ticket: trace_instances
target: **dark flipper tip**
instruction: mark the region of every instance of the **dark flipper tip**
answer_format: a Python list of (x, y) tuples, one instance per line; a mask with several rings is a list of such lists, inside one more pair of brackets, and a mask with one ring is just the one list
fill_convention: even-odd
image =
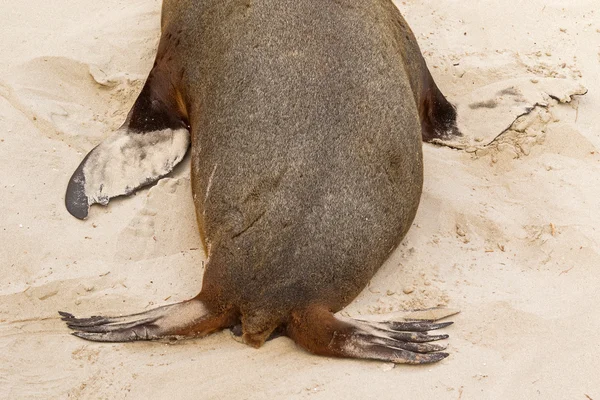
[(70, 214), (77, 218), (82, 220), (87, 218), (89, 210), (89, 205), (88, 198), (85, 192), (85, 177), (83, 172), (83, 168), (88, 158), (87, 156), (81, 163), (71, 178), (68, 185), (65, 197), (65, 205)]
[(440, 361), (448, 357), (451, 354), (444, 352), (437, 352), (439, 353), (435, 353), (431, 354), (432, 357), (425, 363), (435, 363)]
[(91, 334), (75, 331), (77, 332), (72, 332), (71, 335), (85, 340), (92, 341), (97, 341), (99, 340), (94, 340), (95, 337), (99, 337), (98, 336), (97, 334)]
[(419, 354), (415, 356), (417, 357), (405, 359), (402, 358), (396, 362), (417, 365), (431, 364), (436, 363), (448, 357), (450, 353), (442, 352), (435, 352), (437, 353), (423, 354)]
[(59, 311), (58, 313), (62, 318), (62, 320), (74, 319), (75, 318), (74, 315), (71, 314), (66, 312)]

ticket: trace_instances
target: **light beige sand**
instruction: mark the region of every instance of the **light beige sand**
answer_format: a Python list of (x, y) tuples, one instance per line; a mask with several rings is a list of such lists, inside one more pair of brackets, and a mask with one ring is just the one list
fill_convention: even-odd
[(160, 0), (53, 1), (4, 1), (0, 6), (0, 307), (0, 399), (126, 398), (235, 399), (311, 398), (316, 399), (600, 399), (600, 67), (600, 13), (597, 0), (533, 0), (526, 2), (431, 0), (396, 2), (416, 34), (438, 84), (454, 102), (476, 89), (513, 78), (569, 78), (585, 84), (590, 93), (563, 106), (549, 100), (549, 108), (536, 110), (486, 147), (481, 138), (462, 151), (424, 144), (426, 173), (423, 198), (415, 224), (402, 245), (374, 278), (369, 288), (344, 312), (352, 316), (442, 305), (463, 310), (449, 330), (451, 357), (434, 366), (416, 367), (314, 357), (302, 351), (284, 337), (256, 350), (232, 340), (228, 332), (170, 345), (161, 343), (93, 344), (72, 337), (55, 312), (63, 309), (79, 315), (132, 312), (194, 296), (200, 286), (203, 260), (191, 202), (187, 164), (152, 188), (104, 208), (96, 206), (85, 223), (68, 215), (62, 201), (68, 179), (86, 152), (122, 122), (152, 64), (158, 37)]

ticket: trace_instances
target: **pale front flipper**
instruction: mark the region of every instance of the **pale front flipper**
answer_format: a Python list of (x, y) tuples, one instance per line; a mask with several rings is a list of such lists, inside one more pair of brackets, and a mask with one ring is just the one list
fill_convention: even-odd
[(68, 185), (65, 200), (66, 207), (71, 214), (80, 219), (85, 219), (92, 204), (98, 203), (105, 205), (114, 197), (131, 194), (140, 188), (155, 182), (169, 173), (184, 157), (189, 147), (190, 138), (186, 107), (177, 81), (181, 75), (169, 57), (170, 49), (169, 36), (162, 36), (156, 62), (142, 91), (129, 114), (123, 126), (88, 154), (72, 176)]
[(186, 128), (160, 130), (143, 133), (133, 133), (124, 128), (122, 128), (95, 148), (88, 154), (73, 175), (68, 185), (65, 201), (68, 211), (77, 218), (83, 219), (87, 217), (90, 205), (98, 203), (105, 205), (114, 197), (131, 194), (138, 189), (154, 182), (171, 172), (176, 165), (183, 159), (189, 146), (189, 132)]

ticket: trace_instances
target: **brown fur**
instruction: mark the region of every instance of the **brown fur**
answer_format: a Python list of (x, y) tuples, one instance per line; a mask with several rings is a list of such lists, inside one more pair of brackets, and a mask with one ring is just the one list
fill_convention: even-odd
[[(177, 119), (174, 124), (190, 125), (192, 141), (192, 185), (199, 227), (209, 257), (199, 298), (214, 316), (209, 326), (178, 329), (178, 336), (211, 331), (241, 322), (245, 342), (258, 347), (278, 328), (287, 326), (287, 334), (302, 346), (318, 354), (352, 356), (344, 350), (347, 338), (363, 329), (336, 319), (332, 316), (355, 298), (406, 234), (417, 211), (423, 180), (421, 138), (428, 140), (455, 132), (455, 113), (433, 81), (410, 28), (390, 0), (164, 0), (162, 36), (155, 66), (129, 120), (142, 121), (157, 106), (159, 115)], [(367, 358), (400, 359), (387, 351)]]

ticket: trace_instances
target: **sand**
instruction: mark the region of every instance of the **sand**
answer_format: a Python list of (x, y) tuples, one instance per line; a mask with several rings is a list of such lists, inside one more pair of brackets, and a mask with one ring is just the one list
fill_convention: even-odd
[[(78, 315), (130, 313), (191, 297), (200, 289), (203, 256), (194, 220), (189, 181), (189, 159), (168, 178), (130, 198), (114, 201), (107, 207), (93, 206), (88, 221), (77, 221), (64, 210), (63, 197), (68, 179), (85, 154), (122, 123), (152, 64), (159, 33), (160, 0), (4, 1), (0, 6), (0, 241), (0, 399), (140, 399), (144, 398), (211, 399), (352, 399), (600, 399), (600, 178), (600, 16), (597, 0), (533, 0), (525, 2), (430, 0), (397, 2), (416, 35), (436, 81), (452, 102), (461, 103), (480, 90), (482, 102), (494, 100), (494, 87), (513, 88), (512, 79), (533, 82), (551, 78), (584, 85), (589, 93), (564, 104), (542, 94), (545, 103), (512, 125), (514, 118), (485, 107), (463, 108), (483, 136), (471, 135), (463, 146), (424, 145), (425, 187), (419, 212), (409, 235), (361, 295), (343, 313), (352, 317), (418, 308), (442, 306), (462, 310), (448, 329), (450, 357), (439, 364), (419, 367), (317, 357), (305, 353), (286, 338), (274, 339), (258, 351), (232, 339), (229, 332), (178, 343), (93, 344), (73, 338), (55, 312), (65, 309)], [(508, 126), (491, 123), (508, 117)]]

